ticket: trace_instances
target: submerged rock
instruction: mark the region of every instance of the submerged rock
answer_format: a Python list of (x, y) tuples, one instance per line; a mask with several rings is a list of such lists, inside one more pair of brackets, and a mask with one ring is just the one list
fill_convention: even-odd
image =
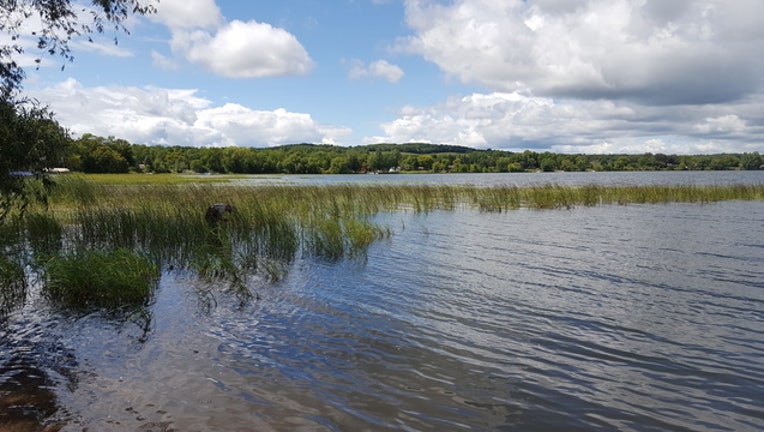
[(221, 203), (217, 203), (208, 207), (208, 208), (205, 214), (205, 219), (209, 225), (215, 225), (222, 221), (227, 220), (226, 213), (232, 213), (235, 211), (235, 207), (230, 204)]

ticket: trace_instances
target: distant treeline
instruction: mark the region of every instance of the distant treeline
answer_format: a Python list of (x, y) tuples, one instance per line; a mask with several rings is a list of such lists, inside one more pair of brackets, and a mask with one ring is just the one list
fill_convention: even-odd
[(526, 151), (478, 150), (468, 147), (419, 143), (395, 144), (378, 144), (353, 147), (307, 144), (288, 145), (271, 148), (248, 148), (242, 147), (204, 148), (177, 146), (150, 146), (130, 143), (122, 139), (99, 137), (87, 134), (72, 143), (63, 164), (68, 169), (90, 173), (153, 172), (157, 173), (176, 172), (258, 174), (339, 174), (401, 171), (405, 172), (464, 173), (555, 171), (718, 170), (749, 170), (764, 169), (764, 158), (758, 153), (699, 155), (631, 154), (593, 155)]

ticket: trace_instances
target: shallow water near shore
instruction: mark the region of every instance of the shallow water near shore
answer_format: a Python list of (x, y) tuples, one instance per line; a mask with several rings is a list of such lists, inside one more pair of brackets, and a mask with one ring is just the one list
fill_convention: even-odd
[(693, 204), (607, 206), (548, 211), (520, 210), (501, 213), (482, 213), (466, 209), (418, 214), (403, 212), (379, 215), (377, 221), (392, 228), (393, 236), (372, 245), (365, 259), (332, 262), (311, 258), (297, 258), (281, 281), (271, 283), (254, 277), (246, 282), (261, 298), (242, 304), (237, 297), (179, 271), (164, 272), (153, 303), (143, 311), (79, 314), (54, 309), (32, 292), (26, 305), (0, 323), (0, 392), (21, 381), (39, 390), (39, 397), (50, 403), (39, 416), (64, 431), (456, 430), (751, 431), (764, 429), (764, 262), (764, 203), (732, 201), (705, 205)]

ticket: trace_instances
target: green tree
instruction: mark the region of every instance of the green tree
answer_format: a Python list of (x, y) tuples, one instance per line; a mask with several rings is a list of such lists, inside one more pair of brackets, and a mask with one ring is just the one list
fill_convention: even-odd
[(382, 155), (382, 169), (388, 170), (391, 169), (396, 169), (400, 167), (400, 162), (402, 158), (400, 151), (397, 149), (392, 149), (394, 150), (383, 152)]
[(757, 170), (761, 169), (764, 164), (764, 160), (757, 151), (752, 153), (744, 153), (741, 157), (740, 165), (742, 169), (747, 170)]
[(188, 162), (183, 152), (179, 149), (174, 149), (166, 153), (165, 153), (162, 159), (163, 165), (171, 172), (175, 173), (179, 173), (189, 168)]
[(120, 153), (108, 146), (103, 144), (99, 144), (91, 151), (83, 161), (83, 171), (91, 173), (124, 173), (128, 172), (129, 165), (125, 159)]
[(732, 155), (726, 154), (720, 155), (715, 155), (710, 158), (708, 165), (708, 169), (713, 170), (724, 170), (733, 169), (739, 167), (740, 163), (738, 158)]
[[(24, 54), (29, 36), (36, 40), (36, 45), (42, 55), (59, 55), (66, 61), (73, 61), (74, 57), (69, 44), (76, 37), (102, 33), (106, 27), (113, 26), (116, 31), (124, 31), (123, 22), (131, 16), (153, 13), (155, 9), (150, 0), (92, 0), (89, 13), (78, 13), (83, 10), (81, 3), (70, 0), (0, 0), (0, 35), (0, 40), (9, 42), (0, 42), (0, 108), (2, 119), (0, 123), (0, 148), (1, 152), (0, 173), (0, 219), (5, 219), (13, 207), (18, 207), (20, 215), (33, 198), (43, 199), (51, 184), (45, 173), (44, 169), (58, 163), (68, 141), (65, 133), (53, 119), (52, 114), (44, 107), (21, 97), (22, 82), (25, 77), (23, 66), (16, 61), (16, 57)], [(29, 182), (12, 173), (28, 169), (43, 187), (29, 193), (25, 185)], [(88, 21), (81, 21), (81, 16), (89, 16)]]
[(333, 174), (346, 174), (351, 173), (349, 164), (349, 160), (347, 156), (336, 156), (331, 159), (330, 166), (326, 173)]
[(123, 139), (117, 139), (113, 137), (108, 137), (105, 144), (118, 153), (124, 158), (129, 167), (135, 167), (135, 160), (131, 144), (127, 141)]
[(539, 155), (539, 168), (543, 171), (554, 171), (560, 169), (560, 165), (557, 157), (555, 154), (548, 152)]
[(424, 170), (431, 170), (432, 166), (435, 161), (432, 155), (421, 155), (417, 157), (417, 161), (418, 167)]
[(12, 213), (22, 215), (30, 202), (47, 199), (45, 192), (51, 184), (45, 173), (45, 169), (59, 165), (63, 162), (65, 149), (70, 141), (66, 132), (53, 118), (49, 111), (32, 103), (21, 103), (15, 104), (5, 100), (0, 100), (0, 162), (0, 224)]
[(495, 162), (497, 172), (506, 172), (510, 171), (510, 165), (512, 164), (512, 160), (513, 159), (508, 156), (504, 156), (497, 158)]
[(531, 169), (535, 169), (539, 168), (539, 154), (529, 150), (525, 150), (520, 156), (522, 164), (524, 168), (529, 170)]
[(376, 171), (380, 169), (379, 164), (380, 159), (379, 154), (381, 152), (373, 151), (369, 152), (366, 158), (366, 167), (367, 171)]
[(351, 172), (356, 173), (360, 172), (362, 168), (362, 161), (357, 151), (352, 150), (347, 154), (348, 160), (348, 166)]
[(417, 158), (415, 155), (408, 155), (404, 157), (403, 157), (400, 165), (402, 170), (407, 171), (412, 171), (418, 169)]
[(576, 170), (579, 171), (584, 171), (590, 168), (591, 166), (587, 159), (584, 155), (576, 155), (575, 158), (575, 162)]
[(451, 172), (458, 173), (467, 173), (469, 169), (469, 167), (462, 162), (462, 159), (457, 157), (454, 160), (451, 167)]
[(443, 173), (447, 171), (448, 165), (445, 161), (439, 159), (435, 161), (432, 165), (432, 172), (435, 173)]

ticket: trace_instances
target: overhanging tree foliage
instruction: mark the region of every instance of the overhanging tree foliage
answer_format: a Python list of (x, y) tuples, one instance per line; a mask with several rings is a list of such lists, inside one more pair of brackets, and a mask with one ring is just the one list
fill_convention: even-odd
[(32, 200), (44, 200), (46, 191), (50, 184), (45, 172), (45, 168), (61, 165), (68, 140), (66, 132), (52, 117), (49, 111), (32, 103), (13, 103), (2, 100), (0, 104), (0, 164), (0, 224), (13, 210), (20, 214)]
[[(2, 88), (2, 96), (6, 98), (14, 96), (21, 86), (24, 76), (24, 69), (13, 57), (25, 54), (24, 42), (30, 37), (34, 39), (40, 54), (59, 55), (66, 61), (73, 61), (74, 57), (68, 43), (75, 37), (91, 35), (95, 33), (101, 33), (110, 25), (117, 31), (127, 31), (122, 23), (132, 14), (143, 15), (156, 12), (152, 0), (92, 0), (89, 8), (69, 0), (0, 0), (0, 31), (10, 37), (12, 43), (0, 46), (0, 84)], [(40, 63), (41, 59), (38, 55), (36, 62)]]
[(0, 223), (17, 209), (20, 215), (31, 200), (43, 199), (50, 183), (45, 174), (45, 168), (55, 166), (59, 161), (68, 139), (65, 132), (53, 118), (52, 114), (37, 102), (22, 97), (21, 90), (25, 72), (19, 59), (28, 54), (31, 39), (36, 46), (36, 63), (40, 64), (42, 55), (59, 55), (66, 63), (75, 60), (69, 44), (76, 36), (89, 37), (96, 33), (103, 33), (106, 28), (113, 27), (116, 33), (127, 30), (122, 23), (131, 15), (143, 15), (155, 12), (154, 4), (159, 0), (92, 0), (89, 6), (70, 0), (0, 0), (0, 33), (8, 37), (9, 42), (0, 46)]

